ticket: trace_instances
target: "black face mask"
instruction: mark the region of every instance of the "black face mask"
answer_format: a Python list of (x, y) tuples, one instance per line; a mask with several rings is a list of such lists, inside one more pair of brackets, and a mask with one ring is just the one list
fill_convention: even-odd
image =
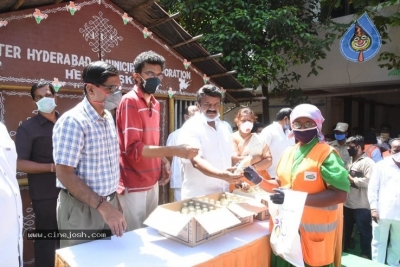
[(357, 147), (352, 147), (346, 150), (348, 151), (348, 152), (351, 157), (353, 157), (357, 154), (358, 150)]
[(304, 144), (306, 144), (313, 140), (316, 135), (317, 137), (318, 131), (316, 128), (312, 128), (314, 129), (300, 130), (293, 130), (294, 137), (300, 142)]
[(142, 87), (145, 93), (150, 94), (154, 94), (155, 92), (161, 84), (161, 82), (159, 78), (157, 77), (147, 78), (143, 83), (142, 81)]

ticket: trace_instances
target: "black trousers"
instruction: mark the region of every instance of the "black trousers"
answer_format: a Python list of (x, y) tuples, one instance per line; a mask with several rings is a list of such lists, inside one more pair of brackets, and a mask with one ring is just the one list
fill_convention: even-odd
[[(57, 197), (52, 199), (38, 200), (32, 200), (32, 204), (35, 215), (35, 228), (38, 230), (46, 230), (57, 231), (58, 227), (57, 226), (56, 210), (57, 202)], [(55, 250), (59, 248), (59, 240), (34, 240), (34, 245), (35, 267), (45, 267), (49, 266), (54, 267), (55, 265)]]
[(360, 232), (360, 241), (361, 255), (369, 256), (367, 257), (371, 258), (372, 228), (371, 213), (369, 209), (351, 209), (344, 206), (344, 240), (345, 246), (348, 245), (351, 235), (353, 231), (354, 224), (356, 224), (359, 232)]

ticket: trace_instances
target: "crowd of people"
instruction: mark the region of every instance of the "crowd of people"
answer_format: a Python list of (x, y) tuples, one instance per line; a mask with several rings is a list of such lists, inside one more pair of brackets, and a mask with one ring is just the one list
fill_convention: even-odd
[[(1, 123), (0, 162), (0, 207), (9, 219), (2, 223), (0, 229), (0, 248), (8, 252), (0, 258), (0, 266), (22, 266), (22, 209), (21, 198), (15, 176), (17, 170), (28, 174), (30, 196), (35, 214), (35, 225), (37, 230), (71, 231), (85, 229), (101, 232), (106, 229), (118, 237), (129, 231), (144, 227), (143, 223), (159, 202), (159, 187), (169, 183), (174, 192), (174, 201), (208, 194), (229, 191), (231, 185), (254, 181), (253, 177), (261, 177), (259, 187), (271, 193), (271, 201), (276, 204), (284, 203), (286, 189), (308, 193), (299, 229), (304, 262), (306, 266), (335, 266), (343, 250), (354, 247), (354, 234), (360, 233), (361, 257), (399, 267), (400, 253), (400, 195), (399, 191), (400, 157), (400, 138), (390, 139), (388, 124), (383, 126), (379, 137), (373, 132), (348, 137), (348, 124), (339, 121), (334, 130), (334, 140), (328, 143), (321, 131), (324, 119), (319, 109), (312, 104), (301, 104), (293, 108), (283, 108), (277, 113), (275, 121), (266, 127), (257, 122), (257, 115), (248, 107), (240, 108), (233, 122), (238, 127), (235, 132), (219, 117), (224, 93), (212, 84), (203, 85), (197, 92), (196, 105), (188, 106), (183, 113), (184, 125), (169, 135), (166, 147), (160, 145), (160, 105), (154, 95), (161, 82), (166, 59), (154, 52), (146, 51), (137, 56), (134, 62), (134, 88), (122, 96), (117, 68), (102, 61), (91, 62), (82, 72), (84, 98), (79, 104), (63, 114), (56, 113), (55, 91), (52, 84), (40, 82), (32, 86), (31, 95), (38, 108), (38, 114), (20, 125), (17, 131), (16, 146)], [(87, 241), (70, 239), (36, 240), (34, 248), (36, 266), (54, 266), (55, 249), (74, 245)], [(292, 266), (287, 260), (273, 253), (271, 263), (273, 267)], [(112, 114), (108, 109), (117, 109)]]

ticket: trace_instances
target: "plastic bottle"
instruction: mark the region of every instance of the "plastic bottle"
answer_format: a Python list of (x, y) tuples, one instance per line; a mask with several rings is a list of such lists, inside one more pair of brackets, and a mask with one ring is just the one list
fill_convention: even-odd
[(202, 214), (202, 210), (201, 210), (200, 206), (196, 206), (196, 209), (195, 214), (197, 215)]
[(181, 210), (181, 214), (188, 214), (189, 213), (188, 204), (187, 203), (183, 203), (182, 209)]

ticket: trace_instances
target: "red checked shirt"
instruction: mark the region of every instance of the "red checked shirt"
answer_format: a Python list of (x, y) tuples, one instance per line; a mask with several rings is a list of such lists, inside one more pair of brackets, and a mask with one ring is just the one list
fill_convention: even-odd
[(160, 139), (160, 106), (158, 101), (151, 94), (150, 104), (150, 108), (146, 103), (141, 90), (136, 85), (130, 92), (124, 95), (120, 104), (117, 110), (116, 116), (118, 136), (118, 140), (120, 149), (120, 174), (121, 176), (117, 193), (123, 193), (125, 188), (130, 192), (148, 191), (156, 184), (161, 175), (161, 158), (143, 158), (142, 153), (143, 147), (151, 145), (158, 146)]

